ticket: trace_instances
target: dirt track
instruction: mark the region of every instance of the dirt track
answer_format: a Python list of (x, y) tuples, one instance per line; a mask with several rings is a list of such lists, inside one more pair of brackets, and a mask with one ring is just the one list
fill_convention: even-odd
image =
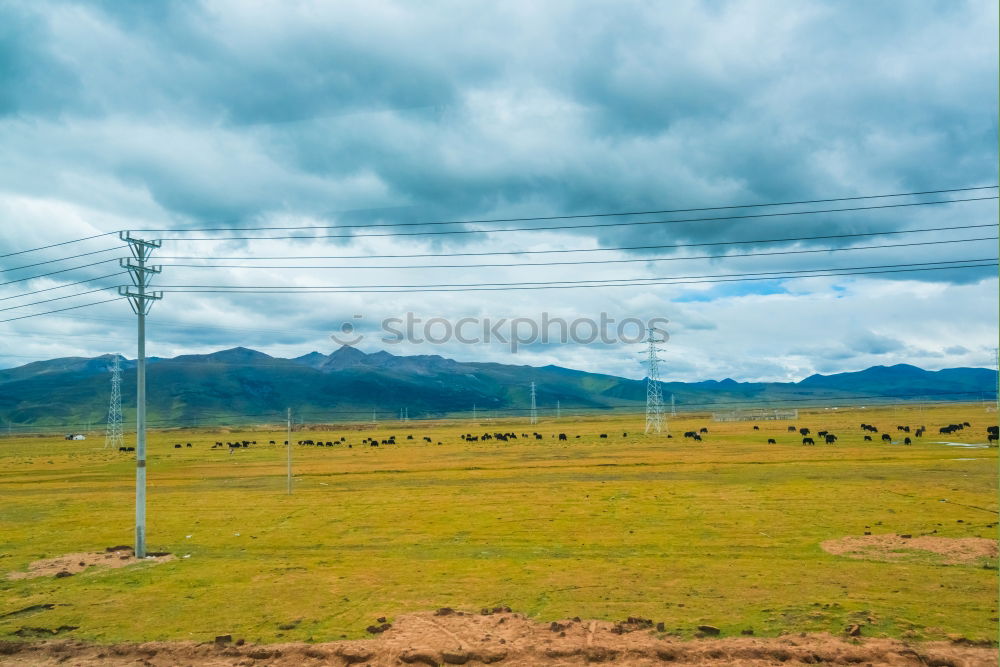
[(157, 642), (108, 646), (97, 646), (69, 640), (0, 644), (0, 664), (44, 667), (57, 665), (92, 666), (144, 665), (148, 666), (201, 665), (216, 667), (263, 665), (282, 667), (305, 665), (387, 665), (496, 664), (508, 667), (571, 666), (598, 663), (641, 666), (670, 664), (685, 665), (800, 665), (805, 664), (918, 665), (972, 667), (997, 665), (997, 649), (958, 642), (907, 643), (891, 639), (841, 638), (823, 634), (785, 636), (777, 638), (733, 637), (683, 641), (658, 638), (658, 633), (640, 618), (627, 623), (569, 620), (545, 625), (508, 612), (473, 614), (442, 610), (405, 615), (374, 639), (311, 644), (238, 645), (239, 638), (205, 642)]
[(72, 553), (57, 557), (38, 560), (31, 563), (26, 572), (13, 571), (7, 574), (8, 579), (23, 579), (50, 576), (72, 576), (83, 572), (90, 568), (122, 568), (142, 562), (147, 564), (167, 562), (175, 558), (170, 554), (151, 554), (147, 559), (136, 559), (132, 547), (128, 546), (109, 547), (103, 552), (90, 552)]
[(876, 560), (890, 562), (901, 559), (905, 556), (922, 552), (934, 554), (940, 557), (945, 564), (974, 565), (984, 561), (995, 560), (999, 554), (997, 540), (973, 537), (959, 538), (949, 538), (925, 535), (916, 537), (891, 534), (852, 536), (823, 542), (821, 546), (826, 552), (852, 558)]

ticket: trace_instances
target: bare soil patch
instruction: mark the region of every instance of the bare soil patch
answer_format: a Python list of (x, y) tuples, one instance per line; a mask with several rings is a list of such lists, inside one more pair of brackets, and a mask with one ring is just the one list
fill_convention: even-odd
[(23, 579), (49, 576), (58, 578), (76, 575), (90, 568), (121, 568), (141, 562), (150, 563), (150, 562), (161, 563), (174, 559), (172, 554), (148, 554), (146, 559), (137, 559), (132, 548), (127, 546), (108, 547), (104, 552), (71, 553), (56, 557), (38, 560), (30, 563), (27, 572), (17, 571), (7, 573), (7, 579)]
[(409, 614), (393, 620), (373, 639), (310, 644), (300, 643), (252, 645), (226, 634), (200, 642), (155, 642), (101, 646), (66, 640), (17, 643), (0, 641), (0, 664), (45, 667), (68, 664), (86, 667), (142, 664), (147, 666), (200, 665), (215, 667), (258, 665), (285, 667), (304, 665), (469, 665), (496, 664), (509, 667), (566, 667), (596, 663), (643, 666), (662, 665), (742, 665), (746, 666), (823, 664), (914, 665), (977, 667), (997, 666), (997, 648), (974, 645), (964, 641), (912, 643), (889, 639), (837, 637), (826, 634), (806, 634), (774, 638), (726, 637), (686, 641), (665, 637), (642, 618), (614, 623), (573, 618), (544, 624), (507, 611), (474, 614), (443, 610)]
[(925, 536), (912, 537), (895, 534), (883, 534), (879, 535), (851, 536), (824, 541), (820, 546), (829, 553), (858, 559), (877, 560), (889, 562), (901, 560), (914, 555), (931, 553), (940, 557), (940, 562), (949, 565), (980, 565), (996, 560), (998, 555), (998, 543), (994, 540), (976, 537), (956, 538)]

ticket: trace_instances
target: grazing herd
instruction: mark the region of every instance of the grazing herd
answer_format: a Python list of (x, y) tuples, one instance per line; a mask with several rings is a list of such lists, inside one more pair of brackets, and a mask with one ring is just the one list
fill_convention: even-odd
[[(529, 433), (502, 432), (466, 433), (460, 434), (460, 439), (467, 443), (492, 442), (509, 442), (521, 439), (532, 440), (545, 440), (545, 436), (537, 431)], [(788, 425), (786, 431), (801, 438), (801, 445), (815, 445), (818, 440), (826, 444), (838, 443), (838, 435), (825, 430), (817, 431), (813, 437), (811, 428)], [(914, 438), (923, 438), (927, 426), (896, 425), (895, 430), (901, 434), (905, 434), (901, 441), (902, 445), (911, 445)], [(353, 448), (353, 444), (347, 441), (347, 436), (331, 441), (305, 439), (296, 441), (299, 446), (332, 447), (344, 445), (348, 448)], [(862, 423), (859, 428), (863, 433), (863, 441), (873, 442), (873, 435), (880, 435), (882, 442), (893, 444), (893, 437), (888, 433), (882, 433), (872, 424)], [(230, 455), (235, 451), (257, 445), (257, 440), (238, 440), (229, 442), (216, 441), (211, 449), (228, 448)], [(391, 435), (384, 438), (362, 437), (359, 446), (377, 447), (397, 444), (396, 435)], [(941, 426), (937, 432), (942, 435), (951, 435), (971, 427), (968, 421)], [(701, 443), (709, 432), (707, 426), (684, 432), (683, 437)], [(988, 426), (986, 430), (988, 444), (996, 443), (1000, 434), (997, 426)], [(549, 435), (561, 442), (568, 441), (570, 436), (562, 432)], [(193, 443), (174, 443), (174, 449), (193, 448)], [(134, 446), (121, 446), (119, 452), (135, 452)], [(435, 444), (430, 436), (422, 436), (422, 441), (427, 444)], [(767, 444), (778, 444), (777, 437), (767, 437)], [(602, 440), (610, 439), (608, 433), (599, 433), (598, 438)], [(405, 440), (415, 440), (414, 434), (407, 434)], [(753, 425), (753, 431), (760, 431), (760, 425)], [(269, 445), (280, 444), (274, 440), (268, 440)], [(622, 432), (622, 438), (628, 438), (628, 432)], [(281, 446), (287, 445), (289, 441), (281, 441)], [(581, 439), (579, 434), (571, 437)], [(436, 445), (444, 444), (437, 440)]]
[[(926, 433), (926, 426), (922, 425), (914, 428), (908, 425), (897, 425), (895, 430), (901, 433), (912, 434), (913, 438), (920, 438)], [(815, 439), (809, 436), (812, 431), (808, 428), (798, 428), (793, 425), (788, 425), (787, 431), (794, 434), (797, 430), (802, 437), (802, 445), (815, 445)], [(969, 421), (951, 425), (939, 428), (939, 434), (951, 434), (970, 427)], [(861, 423), (860, 428), (864, 433), (863, 440), (869, 442), (873, 441), (872, 434), (879, 434), (879, 429), (872, 424)], [(827, 431), (818, 431), (816, 435), (828, 444), (835, 444), (839, 437)], [(998, 426), (988, 426), (987, 431), (988, 445), (998, 441)], [(893, 437), (888, 433), (881, 433), (881, 441), (893, 444)], [(902, 445), (911, 445), (914, 439), (907, 435), (902, 438)], [(767, 444), (777, 444), (776, 439), (770, 437)], [(754, 430), (759, 430), (759, 426), (755, 425)]]

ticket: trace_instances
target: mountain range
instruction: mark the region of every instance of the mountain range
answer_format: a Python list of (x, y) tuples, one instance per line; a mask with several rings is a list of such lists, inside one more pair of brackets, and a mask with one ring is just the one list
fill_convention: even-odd
[[(291, 406), (298, 422), (371, 421), (398, 418), (403, 409), (411, 419), (472, 414), (473, 405), (480, 415), (527, 415), (530, 382), (536, 382), (539, 413), (552, 414), (558, 404), (565, 415), (615, 410), (641, 410), (646, 400), (646, 381), (580, 371), (552, 365), (538, 367), (494, 363), (462, 362), (435, 355), (400, 356), (383, 351), (368, 354), (347, 345), (329, 354), (314, 352), (288, 360), (241, 347), (200, 355), (183, 355), (172, 358), (149, 358), (147, 369), (147, 408), (150, 427), (283, 421), (286, 407)], [(931, 371), (901, 363), (830, 375), (812, 375), (798, 382), (738, 382), (734, 380), (661, 383), (667, 402), (672, 394), (678, 410), (723, 411), (760, 407), (799, 407), (824, 404), (849, 405), (907, 401), (962, 401), (992, 399), (996, 397), (997, 373), (993, 369), (959, 368)], [(47, 426), (78, 429), (105, 421), (108, 409), (112, 354), (92, 358), (70, 357), (35, 362), (0, 371), (0, 418), (16, 426)], [(134, 418), (136, 361), (120, 357), (122, 404), (126, 422)]]

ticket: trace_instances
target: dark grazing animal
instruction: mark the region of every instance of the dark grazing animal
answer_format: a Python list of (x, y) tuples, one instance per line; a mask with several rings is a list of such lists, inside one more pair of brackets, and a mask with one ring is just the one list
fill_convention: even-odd
[(772, 438), (769, 438), (767, 441), (768, 444), (776, 444), (776, 440)]
[(804, 437), (802, 440), (802, 444), (805, 445), (815, 445), (813, 438), (809, 437)]

